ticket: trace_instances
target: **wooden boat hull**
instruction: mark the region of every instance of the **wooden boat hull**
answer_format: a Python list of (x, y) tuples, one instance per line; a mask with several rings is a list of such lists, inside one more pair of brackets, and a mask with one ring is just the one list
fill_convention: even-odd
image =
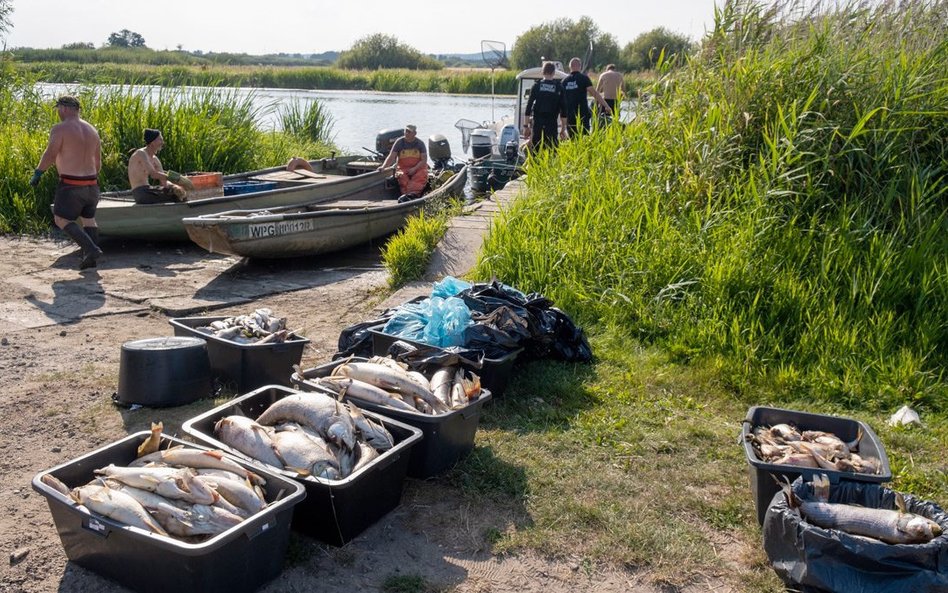
[[(185, 218), (212, 214), (229, 210), (279, 207), (327, 199), (373, 187), (391, 174), (373, 171), (352, 175), (353, 170), (346, 166), (362, 157), (340, 157), (336, 159), (327, 159), (312, 161), (315, 171), (314, 175), (293, 174), (278, 167), (225, 176), (224, 184), (242, 181), (259, 180), (277, 181), (278, 188), (265, 191), (199, 199), (186, 202), (169, 202), (153, 204), (136, 204), (128, 191), (102, 193), (96, 212), (96, 220), (102, 235), (146, 240), (169, 241), (187, 241), (188, 234), (181, 221)], [(363, 167), (354, 171), (367, 170)]]
[(442, 197), (462, 194), (467, 172), (463, 169), (456, 173), (439, 188), (415, 200), (397, 203), (398, 189), (388, 187), (384, 179), (374, 187), (331, 200), (276, 209), (224, 212), (220, 214), (185, 218), (183, 222), (189, 236), (194, 242), (211, 252), (261, 259), (294, 257), (330, 253), (359, 245), (390, 234), (402, 227), (409, 216), (419, 211), (430, 201)]

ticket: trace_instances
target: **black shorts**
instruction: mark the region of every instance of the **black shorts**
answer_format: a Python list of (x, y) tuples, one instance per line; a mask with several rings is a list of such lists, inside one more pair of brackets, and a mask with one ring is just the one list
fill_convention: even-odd
[(140, 186), (132, 189), (132, 195), (136, 204), (150, 204), (168, 202), (173, 202), (178, 201), (170, 186), (159, 187), (157, 186)]
[(99, 200), (100, 192), (98, 185), (72, 185), (61, 182), (57, 187), (54, 197), (53, 211), (54, 215), (73, 222), (80, 217), (89, 219), (94, 218), (97, 205)]

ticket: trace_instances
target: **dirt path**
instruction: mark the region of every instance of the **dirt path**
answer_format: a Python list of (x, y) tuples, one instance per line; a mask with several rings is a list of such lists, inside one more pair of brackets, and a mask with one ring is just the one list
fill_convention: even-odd
[[(126, 590), (67, 561), (44, 497), (30, 489), (34, 474), (148, 427), (151, 421), (162, 420), (169, 434), (179, 433), (182, 421), (214, 406), (210, 399), (177, 408), (125, 410), (110, 403), (118, 382), (121, 345), (128, 340), (173, 335), (168, 318), (213, 308), (216, 314), (240, 314), (265, 305), (286, 318), (312, 341), (303, 358), (304, 368), (329, 360), (341, 329), (371, 317), (383, 299), (386, 274), (371, 249), (337, 258), (312, 258), (302, 262), (248, 267), (232, 258), (212, 256), (186, 245), (167, 246), (106, 244), (107, 255), (96, 272), (78, 274), (72, 245), (61, 241), (0, 238), (4, 256), (0, 262), (0, 328), (0, 471), (4, 477), (0, 490), (0, 545), (10, 560), (2, 565), (0, 592), (118, 592)], [(282, 574), (262, 590), (270, 592), (319, 591), (326, 593), (381, 590), (387, 578), (400, 575), (421, 577), (432, 591), (561, 593), (583, 591), (607, 593), (668, 591), (647, 586), (645, 576), (605, 567), (591, 569), (570, 559), (556, 561), (532, 556), (496, 557), (489, 553), (488, 534), (529, 520), (521, 506), (485, 508), (440, 480), (407, 480), (401, 505), (345, 547), (335, 549), (294, 533), (290, 558)], [(687, 591), (729, 591), (719, 583), (704, 583)]]

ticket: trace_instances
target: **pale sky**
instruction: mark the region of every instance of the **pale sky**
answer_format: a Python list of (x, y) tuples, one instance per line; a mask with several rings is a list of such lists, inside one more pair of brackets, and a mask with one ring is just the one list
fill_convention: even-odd
[(255, 54), (280, 53), (316, 53), (347, 50), (356, 41), (371, 34), (384, 33), (424, 53), (479, 53), (482, 39), (505, 42), (509, 52), (517, 37), (532, 27), (565, 17), (574, 21), (588, 15), (602, 32), (612, 34), (621, 49), (642, 33), (660, 26), (698, 41), (713, 25), (714, 0), (586, 0), (544, 0), (538, 3), (507, 0), (415, 0), (411, 2), (368, 0), (303, 1), (205, 0), (12, 0), (11, 30), (6, 37), (6, 47), (58, 48), (72, 42), (90, 42), (99, 48), (111, 33), (126, 29), (142, 34), (147, 46), (157, 50), (181, 48), (191, 50)]

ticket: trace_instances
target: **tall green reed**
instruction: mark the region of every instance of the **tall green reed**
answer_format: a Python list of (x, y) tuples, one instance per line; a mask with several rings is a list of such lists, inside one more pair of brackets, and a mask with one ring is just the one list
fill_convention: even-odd
[(722, 7), (701, 53), (680, 70), (663, 72), (631, 126), (611, 125), (528, 162), (529, 198), (516, 203), (492, 232), (477, 271), (482, 278), (494, 275), (530, 290), (541, 290), (588, 323), (619, 324), (639, 339), (662, 344), (682, 359), (701, 358), (718, 365), (724, 378), (737, 390), (759, 380), (775, 385), (779, 397), (811, 396), (853, 406), (889, 408), (906, 402), (939, 410), (948, 409), (948, 396), (942, 372), (948, 359), (948, 227), (945, 203), (948, 50), (942, 8), (925, 2), (873, 5), (853, 4), (827, 10), (804, 9), (802, 3), (764, 4), (736, 1)]

